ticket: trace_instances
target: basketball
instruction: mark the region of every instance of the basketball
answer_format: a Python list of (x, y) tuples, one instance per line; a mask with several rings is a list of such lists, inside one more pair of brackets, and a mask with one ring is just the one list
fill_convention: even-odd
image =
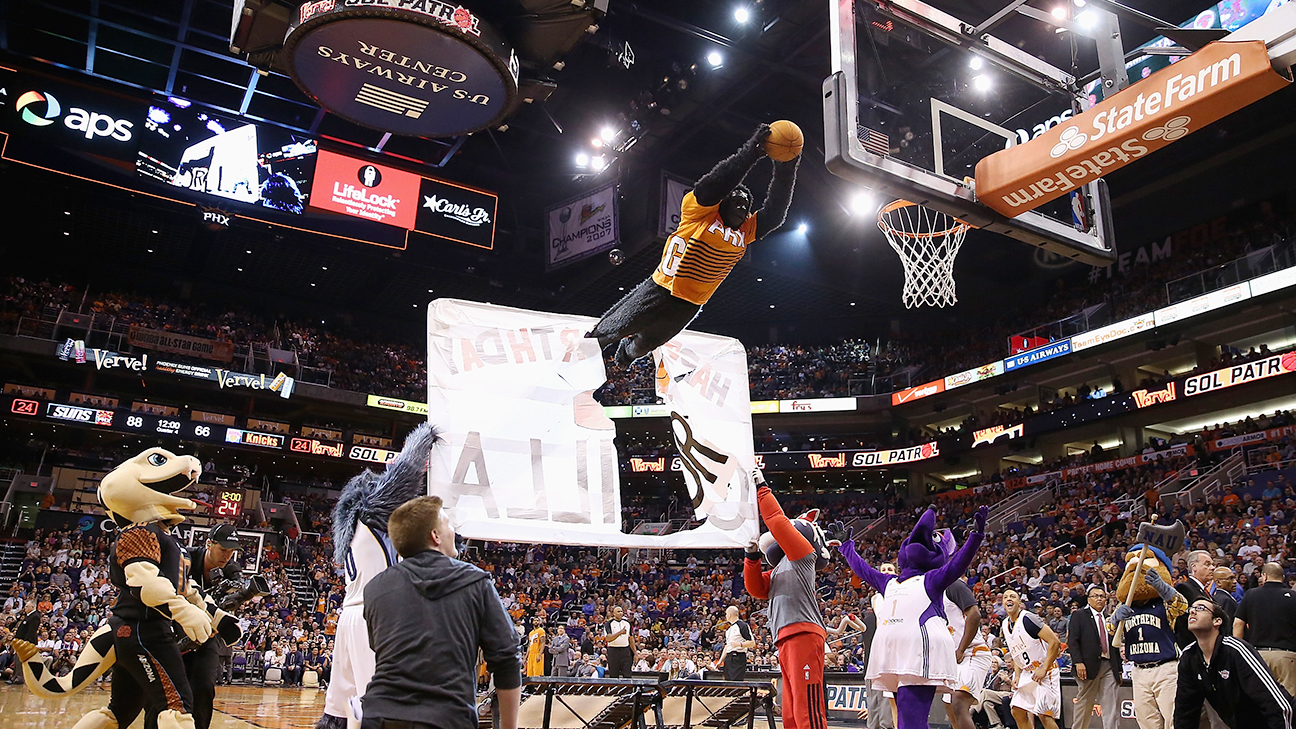
[(803, 135), (798, 125), (793, 122), (785, 120), (779, 120), (770, 125), (770, 134), (765, 143), (765, 149), (768, 156), (774, 160), (782, 162), (789, 161), (801, 154), (803, 146)]

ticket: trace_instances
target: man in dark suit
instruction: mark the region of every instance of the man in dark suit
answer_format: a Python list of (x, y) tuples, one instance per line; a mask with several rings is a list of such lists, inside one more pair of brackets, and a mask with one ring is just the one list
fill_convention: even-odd
[(284, 681), (286, 685), (292, 686), (296, 686), (300, 684), (303, 673), (305, 656), (301, 648), (300, 643), (290, 650), (286, 652), (284, 666)]
[(1111, 637), (1108, 633), (1104, 611), (1107, 601), (1107, 593), (1101, 585), (1092, 585), (1088, 592), (1088, 605), (1076, 610), (1071, 614), (1068, 627), (1068, 652), (1072, 660), (1078, 686), (1073, 723), (1074, 729), (1088, 729), (1095, 704), (1099, 705), (1104, 729), (1117, 729), (1120, 722), (1120, 709), (1117, 695), (1121, 665), (1118, 652), (1111, 647)]
[[(1223, 593), (1212, 595), (1212, 585), (1215, 569), (1214, 559), (1207, 550), (1195, 550), (1188, 555), (1188, 565), (1189, 577), (1175, 587), (1183, 595), (1190, 606), (1198, 600), (1213, 600), (1223, 607), (1231, 622), (1238, 606), (1231, 596)], [(1182, 650), (1196, 643), (1196, 639), (1188, 629), (1186, 614), (1179, 618), (1175, 625), (1176, 641)]]

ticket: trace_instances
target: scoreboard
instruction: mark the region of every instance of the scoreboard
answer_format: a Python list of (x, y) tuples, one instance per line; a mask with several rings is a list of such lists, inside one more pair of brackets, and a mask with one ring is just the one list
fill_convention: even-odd
[(243, 510), (243, 501), (244, 495), (242, 491), (229, 491), (223, 490), (216, 494), (217, 498), (214, 510), (215, 515), (233, 518), (241, 515)]
[[(269, 433), (183, 419), (178, 416), (157, 415), (120, 408), (105, 408), (37, 400), (21, 397), (7, 397), (0, 400), (1, 412), (24, 419), (139, 435), (274, 452), (333, 460), (347, 460), (384, 464), (395, 458), (398, 452), (364, 445), (347, 446), (343, 443), (319, 439)], [(229, 507), (241, 509), (241, 504)]]

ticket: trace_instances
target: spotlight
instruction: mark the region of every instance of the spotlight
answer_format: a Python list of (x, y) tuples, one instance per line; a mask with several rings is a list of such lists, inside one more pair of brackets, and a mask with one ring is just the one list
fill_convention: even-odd
[(601, 171), (606, 165), (606, 160), (601, 154), (590, 159), (590, 167), (595, 172)]
[(583, 168), (588, 165), (590, 160), (588, 155), (582, 152), (583, 153), (578, 153), (575, 157), (575, 163), (577, 167)]
[(980, 70), (983, 66), (983, 59), (979, 56), (974, 55), (970, 58), (968, 66), (973, 70)]
[(850, 202), (850, 207), (853, 214), (865, 214), (869, 212), (874, 205), (873, 198), (868, 193), (857, 193)]
[(1081, 27), (1088, 29), (1094, 27), (1098, 20), (1097, 14), (1090, 10), (1086, 10), (1077, 15), (1077, 21)]
[(706, 59), (712, 68), (719, 68), (723, 62), (723, 56), (717, 51), (712, 51), (707, 54)]
[(746, 23), (750, 18), (750, 11), (745, 6), (739, 6), (734, 11), (734, 19), (739, 23)]
[(1085, 7), (1086, 4), (1085, 0), (1072, 0), (1073, 4), (1077, 7)]
[(605, 142), (611, 142), (615, 137), (617, 132), (614, 128), (609, 126), (610, 127), (604, 127), (600, 132), (601, 139)]
[(991, 81), (989, 77), (985, 75), (980, 75), (974, 78), (973, 84), (977, 91), (988, 91), (991, 87)]
[(1058, 6), (1052, 9), (1051, 14), (1055, 19), (1061, 20), (1066, 19), (1068, 12), (1065, 6)]
[(808, 232), (808, 226), (805, 222), (798, 224), (796, 231), (801, 234), (804, 234)]
[(591, 141), (592, 146), (597, 149), (603, 147), (603, 139), (599, 137), (594, 137)]

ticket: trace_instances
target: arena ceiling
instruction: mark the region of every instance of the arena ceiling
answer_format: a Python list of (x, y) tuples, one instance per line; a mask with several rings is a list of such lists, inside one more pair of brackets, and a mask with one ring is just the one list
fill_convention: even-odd
[[(431, 165), (429, 173), (498, 191), (502, 201), (496, 250), (488, 252), (444, 246), (394, 259), (384, 250), (341, 249), (273, 231), (245, 230), (211, 241), (189, 230), (181, 217), (160, 234), (158, 252), (145, 256), (120, 227), (79, 224), (77, 245), (89, 260), (119, 247), (126, 259), (182, 277), (368, 309), (409, 315), (428, 292), (596, 315), (649, 272), (661, 252), (652, 238), (656, 209), (628, 210), (622, 222), (626, 263), (615, 268), (603, 257), (546, 275), (543, 265), (542, 209), (592, 184), (574, 173), (572, 159), (605, 124), (623, 124), (647, 103), (655, 104), (637, 144), (598, 179), (619, 176), (624, 195), (656, 202), (661, 170), (694, 179), (744, 140), (758, 123), (786, 117), (799, 122), (807, 134), (807, 150), (788, 227), (752, 251), (708, 306), (699, 325), (747, 337), (822, 338), (824, 326), (845, 335), (879, 334), (894, 318), (910, 324), (974, 320), (989, 306), (1030, 301), (1059, 273), (1025, 246), (992, 235), (971, 237), (958, 266), (960, 305), (938, 314), (908, 314), (899, 303), (901, 267), (872, 222), (849, 214), (850, 187), (823, 168), (820, 87), (830, 68), (827, 0), (610, 0), (608, 15), (553, 75), (559, 89), (543, 104), (526, 105), (506, 129), (446, 140), (389, 138), (322, 112), (282, 74), (262, 75), (228, 52), (229, 0), (181, 0), (165, 3), (119, 0), (9, 0), (0, 11), (0, 49), (20, 63), (54, 65), (67, 74), (185, 98), (210, 106)], [(1259, 175), (1251, 162), (1290, 166), (1291, 142), (1271, 133), (1294, 102), (1290, 89), (1246, 115), (1238, 115), (1111, 179), (1120, 239), (1132, 245), (1225, 209), (1238, 198), (1290, 187), (1279, 175)], [(1073, 60), (1071, 41), (1033, 20), (1014, 15), (994, 31), (1057, 66), (1087, 74), (1098, 66), (1091, 46), (1081, 43)], [(1137, 1), (1129, 3), (1178, 24), (1211, 4), (1206, 0)], [(981, 22), (1002, 8), (1003, 0), (939, 0), (934, 4), (970, 22)], [(257, 281), (235, 275), (246, 255), (268, 256)], [(1154, 31), (1121, 22), (1127, 49), (1152, 39)], [(34, 192), (8, 200), (9, 206), (60, 205)], [(99, 211), (86, 220), (121, 217), (129, 228), (133, 201), (121, 201), (127, 212)], [(1227, 195), (1211, 194), (1201, 178), (1228, 182)], [(628, 42), (635, 62), (626, 70), (614, 58)], [(1198, 180), (1164, 181), (1198, 164)], [(739, 3), (752, 13), (746, 24), (734, 20)], [(722, 54), (719, 69), (704, 61), (712, 51)], [(1229, 154), (1233, 155), (1201, 168), (1201, 158)], [(787, 232), (802, 221), (810, 227), (805, 236)], [(10, 164), (6, 176), (28, 175)], [(96, 199), (76, 203), (93, 211)], [(1046, 10), (1055, 1), (1032, 0)], [(903, 88), (903, 74), (888, 81)]]

